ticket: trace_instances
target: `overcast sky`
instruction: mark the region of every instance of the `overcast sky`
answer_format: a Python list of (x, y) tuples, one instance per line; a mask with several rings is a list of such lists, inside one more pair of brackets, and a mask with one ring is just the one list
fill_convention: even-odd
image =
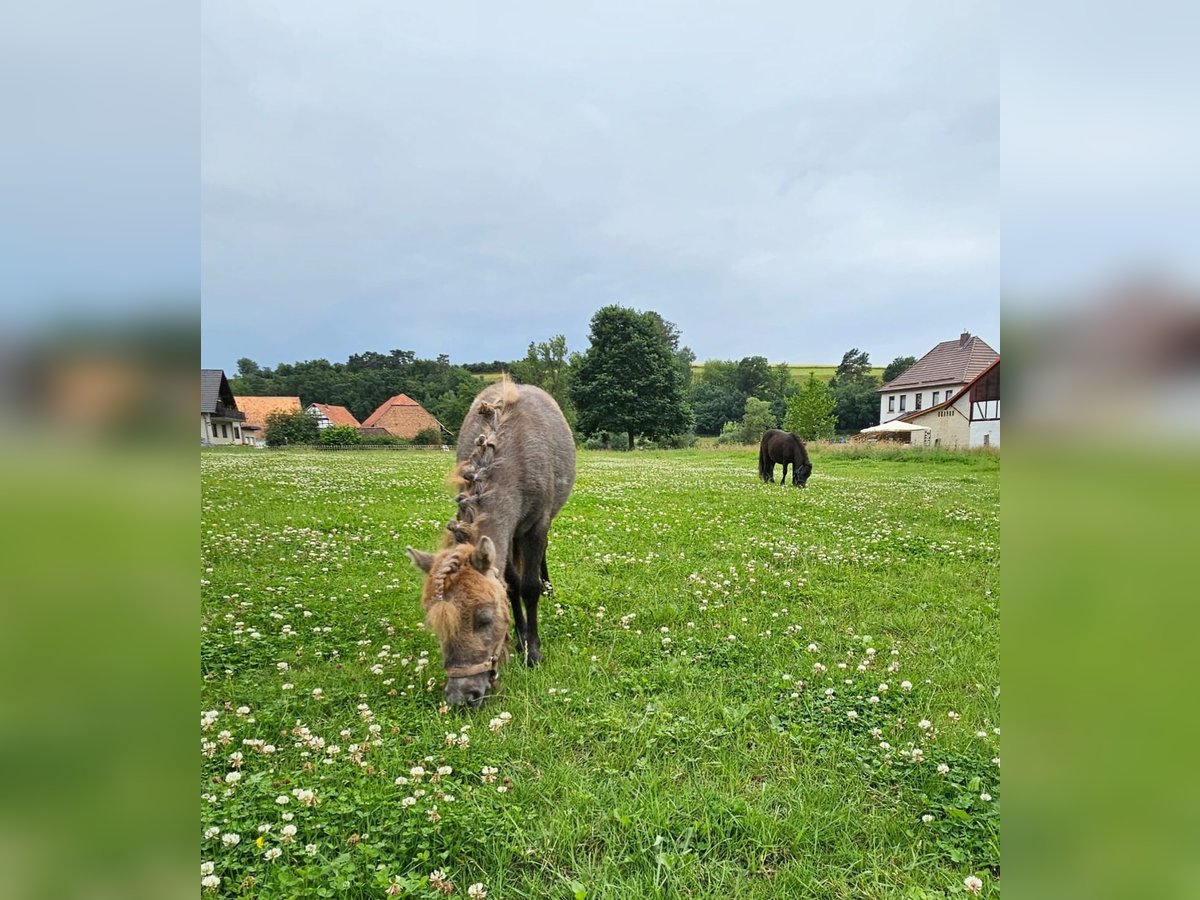
[(760, 354), (775, 362), (836, 362), (849, 347), (866, 348), (875, 364), (922, 353), (965, 328), (999, 347), (999, 89), (997, 19), (992, 5), (966, 2), (837, 4), (668, 2), (412, 4), (205, 2), (202, 53), (202, 261), (203, 363), (232, 369), (239, 356), (266, 364), (397, 348), (464, 362), (521, 357), (528, 342), (564, 333), (571, 349), (586, 349), (590, 315), (611, 302), (657, 311), (675, 323), (700, 360)]

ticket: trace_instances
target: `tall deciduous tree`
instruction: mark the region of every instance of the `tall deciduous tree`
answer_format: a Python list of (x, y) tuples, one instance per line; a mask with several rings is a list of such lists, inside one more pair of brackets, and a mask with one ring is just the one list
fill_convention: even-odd
[(656, 439), (687, 431), (691, 426), (691, 414), (686, 401), (681, 363), (664, 320), (656, 313), (639, 311), (614, 305), (602, 308), (592, 317), (589, 336), (591, 346), (580, 358), (570, 385), (570, 394), (577, 411), (579, 429), (586, 435), (602, 430), (622, 432), (628, 436), (631, 450), (637, 434)]
[(837, 419), (835, 411), (836, 401), (828, 386), (811, 371), (800, 392), (789, 399), (784, 428), (798, 435), (804, 440), (830, 439), (834, 436)]
[(570, 399), (571, 366), (565, 336), (560, 334), (540, 343), (530, 342), (525, 358), (513, 363), (510, 368), (511, 376), (520, 383), (536, 385), (551, 394), (562, 409), (569, 423), (574, 423), (575, 411)]
[(758, 443), (768, 429), (776, 427), (777, 422), (769, 402), (750, 396), (746, 401), (743, 416), (740, 423), (740, 436), (743, 443)]
[(845, 353), (830, 386), (836, 402), (837, 426), (839, 430), (850, 432), (859, 430), (875, 423), (878, 413), (878, 399), (877, 390), (880, 385), (879, 380), (872, 374), (868, 352), (853, 348)]
[(905, 356), (903, 357), (896, 357), (885, 369), (882, 375), (882, 383), (886, 384), (894, 379), (898, 377), (918, 362), (914, 356)]

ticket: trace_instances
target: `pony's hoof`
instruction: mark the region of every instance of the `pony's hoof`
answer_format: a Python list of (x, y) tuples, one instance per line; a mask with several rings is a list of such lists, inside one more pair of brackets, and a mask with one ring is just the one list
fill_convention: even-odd
[(538, 665), (542, 659), (542, 655), (539, 649), (530, 648), (526, 650), (525, 658), (527, 666), (532, 668)]

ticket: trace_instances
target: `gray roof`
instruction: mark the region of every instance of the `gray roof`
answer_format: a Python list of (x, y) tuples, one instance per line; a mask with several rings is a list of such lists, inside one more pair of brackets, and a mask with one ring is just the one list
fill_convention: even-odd
[(882, 392), (927, 386), (963, 384), (970, 381), (999, 357), (998, 353), (980, 338), (964, 332), (959, 339), (941, 342), (919, 360), (914, 365), (878, 390)]
[(200, 393), (201, 413), (215, 413), (218, 402), (232, 407), (236, 407), (231, 390), (226, 379), (224, 371), (220, 369), (201, 369), (201, 388)]

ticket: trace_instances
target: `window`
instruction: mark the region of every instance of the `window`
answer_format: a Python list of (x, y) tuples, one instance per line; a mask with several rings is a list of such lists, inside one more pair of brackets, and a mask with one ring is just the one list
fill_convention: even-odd
[(217, 425), (214, 423), (210, 423), (211, 433), (212, 431), (212, 437), (216, 438), (220, 435), (218, 435)]
[(907, 395), (900, 395), (900, 401), (899, 408), (901, 412), (905, 411), (906, 407), (906, 401)]
[(940, 391), (934, 391), (932, 394), (932, 398), (931, 402), (935, 407), (939, 403)]
[(923, 394), (919, 392), (915, 394), (915, 399), (914, 410), (922, 410), (922, 402)]
[(239, 428), (235, 424), (234, 431), (234, 439), (240, 440), (241, 437)]
[(895, 412), (895, 395), (888, 396), (888, 412)]
[(223, 423), (221, 427), (222, 429), (222, 437), (227, 438), (229, 437), (228, 430), (228, 425)]
[(985, 433), (983, 437), (983, 446), (990, 446), (990, 434)]

